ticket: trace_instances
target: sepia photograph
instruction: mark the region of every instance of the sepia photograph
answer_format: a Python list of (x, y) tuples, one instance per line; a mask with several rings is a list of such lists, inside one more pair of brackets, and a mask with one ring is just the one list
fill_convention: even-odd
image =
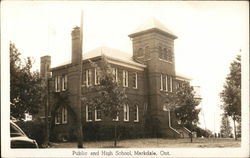
[(72, 1), (2, 1), (1, 7), (1, 156), (6, 157), (249, 157), (249, 3), (245, 1)]

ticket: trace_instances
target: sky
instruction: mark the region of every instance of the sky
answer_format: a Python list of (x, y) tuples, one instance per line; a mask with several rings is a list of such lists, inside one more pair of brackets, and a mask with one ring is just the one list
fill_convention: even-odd
[[(238, 54), (247, 54), (249, 51), (249, 10), (247, 1), (227, 1), (221, 2), (215, 1), (209, 2), (189, 1), (185, 2), (181, 1), (164, 1), (156, 2), (150, 1), (140, 2), (136, 1), (120, 2), (103, 2), (99, 1), (91, 2), (72, 2), (66, 1), (48, 2), (44, 1), (38, 2), (31, 1), (21, 2), (9, 2), (3, 1), (1, 11), (1, 19), (2, 57), (8, 60), (8, 50), (9, 42), (12, 41), (22, 54), (23, 58), (30, 56), (35, 57), (34, 70), (39, 70), (40, 56), (49, 55), (52, 57), (52, 67), (71, 59), (71, 32), (73, 27), (80, 25), (81, 9), (84, 13), (83, 22), (83, 54), (100, 46), (105, 46), (118, 49), (132, 54), (132, 43), (128, 36), (134, 30), (143, 23), (150, 17), (156, 18), (170, 30), (175, 33), (178, 37), (175, 41), (175, 57), (176, 71), (193, 79), (192, 84), (196, 86), (201, 86), (200, 91), (202, 98), (202, 103), (198, 106), (203, 109), (200, 115), (200, 126), (209, 129), (214, 132), (219, 132), (221, 117), (222, 112), (220, 108), (221, 102), (219, 94), (222, 90), (225, 79), (229, 71), (230, 64)], [(7, 64), (3, 65), (8, 68)]]

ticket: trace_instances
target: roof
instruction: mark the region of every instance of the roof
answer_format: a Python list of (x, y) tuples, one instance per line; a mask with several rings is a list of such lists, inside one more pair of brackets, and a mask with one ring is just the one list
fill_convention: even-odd
[[(137, 67), (141, 67), (145, 68), (147, 66), (134, 61), (131, 54), (121, 51), (117, 49), (107, 47), (103, 46), (102, 46), (85, 53), (83, 53), (82, 59), (85, 60), (87, 60), (93, 58), (103, 56), (101, 55), (108, 57), (106, 58), (113, 61), (110, 63), (114, 63), (114, 64), (119, 62), (124, 63), (126, 63)], [(66, 65), (71, 63), (71, 60), (64, 62), (54, 67), (58, 67)]]
[(182, 74), (178, 72), (176, 72), (176, 78), (177, 80), (186, 81), (190, 81), (193, 80), (189, 77)]
[(118, 49), (110, 48), (105, 46), (101, 46), (86, 53), (83, 53), (83, 60), (93, 58), (99, 56), (106, 55), (104, 56), (119, 58), (117, 59), (128, 61), (132, 61), (132, 54), (127, 53), (119, 50)]
[(171, 31), (164, 26), (160, 21), (153, 17), (149, 17), (151, 18), (148, 18), (145, 22), (132, 32), (129, 36), (132, 36), (138, 33), (143, 32), (147, 30), (156, 29), (158, 29), (177, 38), (177, 36)]

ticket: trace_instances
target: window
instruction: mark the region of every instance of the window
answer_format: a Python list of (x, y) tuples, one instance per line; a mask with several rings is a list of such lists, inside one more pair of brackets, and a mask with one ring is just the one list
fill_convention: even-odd
[(55, 92), (60, 92), (60, 86), (61, 80), (61, 76), (56, 76), (55, 79)]
[(119, 114), (118, 112), (116, 118), (114, 115), (113, 120), (114, 121), (119, 121)]
[(62, 123), (65, 124), (67, 123), (67, 109), (68, 108), (64, 107), (62, 109)]
[(89, 86), (91, 86), (92, 80), (91, 74), (92, 76), (92, 74), (90, 69), (89, 69), (87, 70), (86, 71), (86, 84), (87, 88)]
[(95, 85), (99, 85), (100, 83), (100, 70), (97, 68), (95, 68)]
[(125, 104), (124, 107), (124, 121), (129, 121), (129, 108), (128, 104)]
[(144, 54), (143, 55), (143, 50), (144, 49), (140, 48), (138, 50), (138, 56), (143, 56)]
[(173, 60), (173, 54), (172, 49), (169, 49), (168, 54), (168, 59), (171, 63)]
[(99, 109), (95, 109), (95, 121), (101, 121), (101, 110)]
[(168, 91), (168, 78), (166, 74), (165, 81), (165, 87), (166, 85), (165, 90)]
[(164, 60), (168, 60), (168, 53), (169, 53), (165, 47), (163, 50), (163, 58)]
[(159, 47), (159, 58), (162, 59), (163, 59), (163, 52), (161, 47)]
[(127, 70), (123, 70), (123, 87), (128, 87), (128, 71)]
[(163, 111), (169, 111), (168, 105), (165, 103), (163, 106)]
[(118, 69), (117, 68), (113, 68), (113, 73), (112, 71), (114, 78), (114, 79), (117, 83), (118, 81)]
[(58, 110), (55, 115), (55, 124), (60, 124), (61, 122), (61, 116)]
[(133, 73), (133, 88), (137, 89), (137, 73), (135, 73), (137, 72)]
[(172, 77), (170, 77), (170, 92), (174, 91), (173, 90), (173, 84)]
[(139, 122), (139, 110), (138, 105), (135, 105), (134, 118), (134, 122)]
[(163, 74), (161, 74), (160, 79), (160, 90), (163, 90)]
[(65, 91), (67, 88), (67, 75), (66, 75), (62, 77), (62, 91)]
[(86, 106), (86, 122), (91, 122), (92, 120), (92, 111), (88, 108), (90, 107)]

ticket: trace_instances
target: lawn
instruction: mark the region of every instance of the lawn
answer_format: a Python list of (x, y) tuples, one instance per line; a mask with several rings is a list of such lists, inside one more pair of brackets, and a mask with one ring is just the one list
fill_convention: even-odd
[[(148, 139), (142, 138), (144, 139), (136, 139), (122, 140), (118, 141), (118, 147), (121, 148), (224, 148), (231, 147), (229, 148), (236, 147), (240, 147), (241, 141), (239, 140), (235, 141), (234, 139), (230, 138), (195, 138), (193, 139), (193, 143), (190, 142), (190, 139), (176, 139), (150, 138), (146, 138)], [(83, 142), (85, 148), (113, 148), (114, 141), (92, 141), (90, 142)], [(62, 142), (58, 143), (52, 143), (52, 148), (76, 148), (77, 146), (77, 142)]]

